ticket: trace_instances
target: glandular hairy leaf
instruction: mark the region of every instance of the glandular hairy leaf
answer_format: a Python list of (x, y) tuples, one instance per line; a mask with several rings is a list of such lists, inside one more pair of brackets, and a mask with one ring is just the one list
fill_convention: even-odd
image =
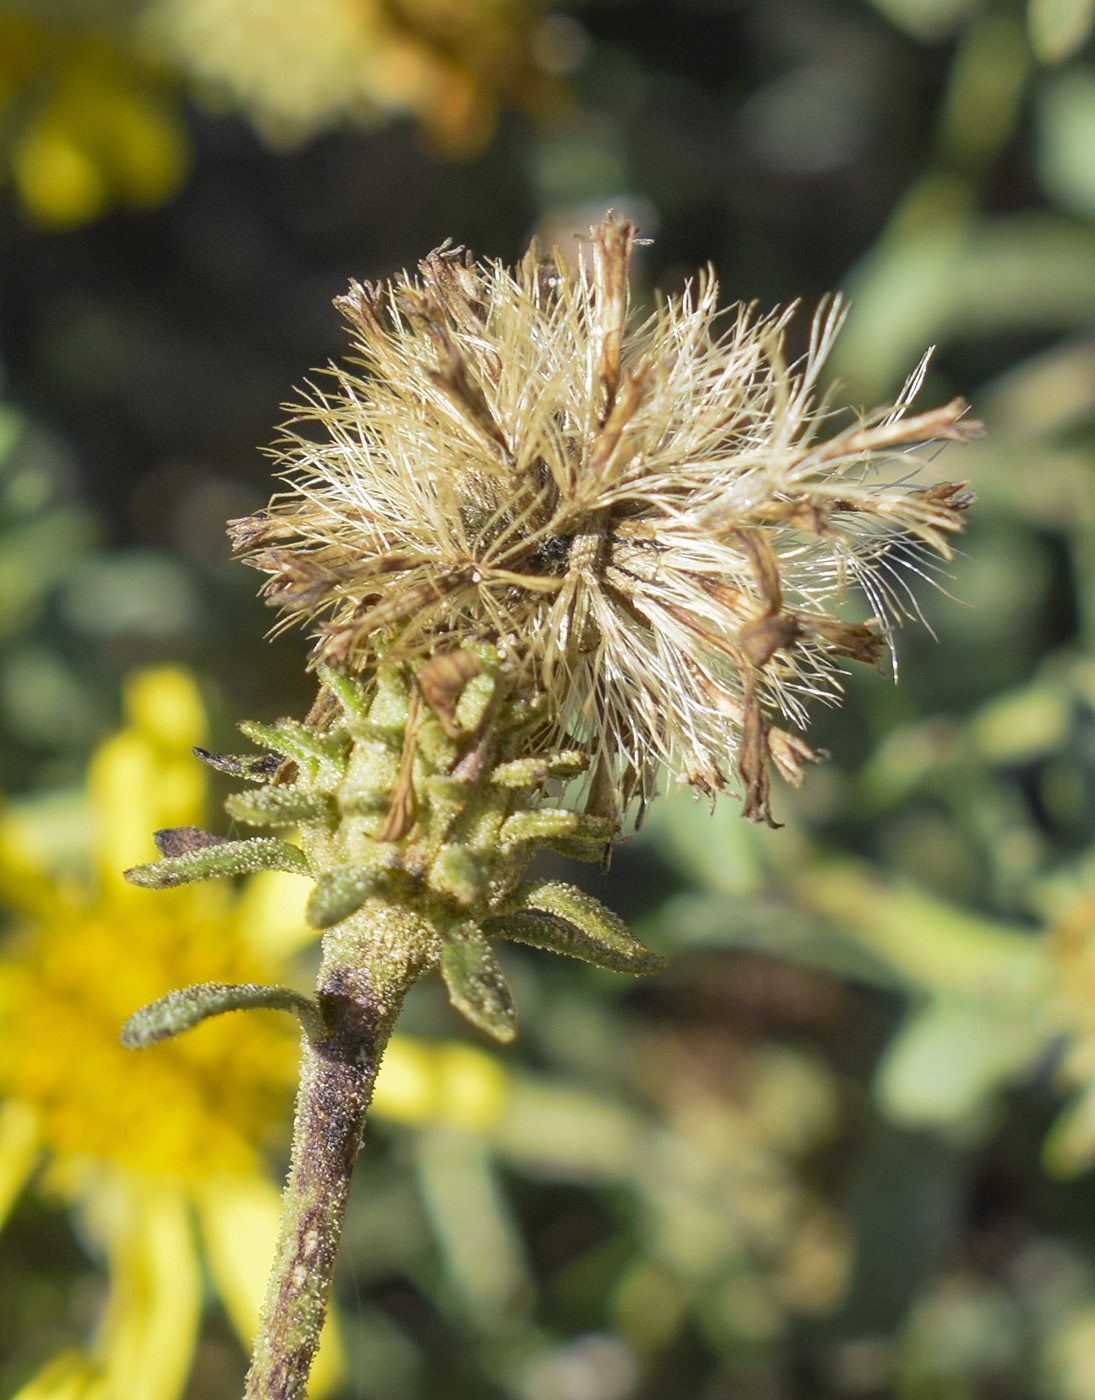
[[(179, 832), (195, 832), (195, 828), (179, 828), (167, 833), (157, 833), (159, 848), (167, 853), (164, 859), (135, 867), (124, 872), (126, 880), (133, 885), (153, 889), (165, 889), (211, 878), (252, 874), (262, 870), (274, 870), (305, 875), (309, 872), (307, 858), (298, 847), (275, 838), (257, 838), (240, 841), (233, 841), (212, 837), (201, 843), (192, 839), (189, 845)], [(203, 837), (208, 834), (198, 832), (196, 836)]]
[(353, 866), (333, 869), (320, 876), (308, 900), (305, 913), (310, 926), (319, 930), (327, 929), (353, 914), (374, 891), (381, 882), (383, 874), (382, 867)]
[(123, 1025), (120, 1038), (126, 1048), (143, 1049), (190, 1029), (209, 1017), (233, 1010), (260, 1008), (283, 1010), (296, 1014), (309, 1035), (317, 1035), (323, 1028), (319, 1011), (314, 1001), (289, 988), (254, 984), (201, 983), (173, 991), (135, 1011)]
[(631, 932), (622, 920), (598, 900), (573, 886), (558, 881), (536, 881), (518, 888), (510, 909), (503, 915), (487, 921), (484, 927), (488, 934), (574, 957), (607, 970), (647, 975), (658, 971), (665, 966), (664, 960), (649, 951)]
[(512, 1042), (516, 1034), (516, 1014), (513, 999), (500, 965), (486, 940), (476, 932), (466, 928), (459, 936), (448, 939), (441, 956), (441, 970), (452, 1004), (474, 1025), (502, 1043)]

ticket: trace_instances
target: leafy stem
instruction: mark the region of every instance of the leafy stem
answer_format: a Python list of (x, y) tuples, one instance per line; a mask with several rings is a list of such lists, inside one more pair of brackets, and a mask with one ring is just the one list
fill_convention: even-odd
[(207, 878), (276, 870), (306, 874), (315, 881), (304, 914), (322, 938), (323, 953), (315, 999), (285, 987), (204, 983), (171, 992), (131, 1015), (123, 1030), (123, 1043), (140, 1050), (225, 1011), (250, 1008), (287, 1010), (299, 1017), (304, 1034), (291, 1163), (277, 1248), (247, 1386), (247, 1400), (301, 1400), (324, 1320), (351, 1177), (380, 1061), (406, 993), (420, 975), (439, 970), (453, 1004), (478, 1028), (504, 1044), (516, 1035), (516, 1009), (491, 941), (507, 939), (566, 954), (609, 969), (646, 976), (662, 965), (611, 912), (590, 896), (558, 881), (522, 879), (535, 852), (543, 848), (600, 861), (619, 832), (614, 820), (544, 804), (547, 784), (582, 775), (585, 755), (537, 744), (541, 712), (526, 696), (512, 693), (511, 679), (489, 647), (467, 647), (415, 665), (387, 664), (366, 681), (326, 670), (315, 722), (244, 726), (246, 734), (274, 751), (277, 765), (247, 757), (199, 753), (203, 760), (259, 786), (226, 799), (231, 816), (254, 827), (295, 830), (297, 845), (266, 834), (232, 841), (186, 826), (156, 833), (161, 859), (126, 872), (132, 884), (156, 890)]

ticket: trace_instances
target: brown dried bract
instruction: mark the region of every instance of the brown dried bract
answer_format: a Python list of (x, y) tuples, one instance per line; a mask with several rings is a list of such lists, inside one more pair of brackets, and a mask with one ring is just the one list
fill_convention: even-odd
[[(640, 321), (629, 310), (629, 262), (639, 237), (631, 222), (609, 215), (592, 230), (583, 263), (571, 268), (557, 252), (545, 263), (534, 246), (517, 269), (475, 262), (447, 244), (423, 259), (416, 276), (352, 289), (339, 303), (352, 329), (354, 358), (298, 408), (277, 453), (288, 484), (263, 515), (232, 523), (233, 540), (268, 577), (267, 600), (315, 631), (315, 659), (356, 671), (387, 657), (426, 660), (477, 642), (496, 647), (516, 685), (547, 697), (543, 745), (578, 745), (589, 757), (588, 801), (616, 813), (652, 797), (660, 771), (707, 794), (738, 783), (748, 816), (767, 822), (769, 765), (793, 780), (815, 753), (783, 725), (805, 730), (809, 697), (839, 698), (844, 662), (876, 664), (910, 609), (898, 570), (949, 558), (971, 496), (963, 485), (923, 480), (937, 443), (979, 435), (960, 398), (916, 416), (908, 412), (920, 370), (893, 407), (838, 428), (816, 387), (842, 315), (835, 301), (819, 309), (804, 359), (789, 365), (783, 350), (788, 313), (720, 308), (710, 272)], [(846, 604), (856, 596), (866, 601), (857, 619)]]

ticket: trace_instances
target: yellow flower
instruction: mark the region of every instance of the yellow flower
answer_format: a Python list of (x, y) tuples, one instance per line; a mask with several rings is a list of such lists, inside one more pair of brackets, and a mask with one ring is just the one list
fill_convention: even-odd
[(160, 204), (176, 193), (188, 170), (188, 140), (176, 104), (159, 77), (149, 72), (124, 48), (93, 33), (77, 33), (0, 13), (0, 67), (0, 109), (13, 129), (11, 144), (11, 175), (22, 206), (35, 221), (48, 227), (73, 227), (92, 220), (116, 203), (145, 209)]
[(152, 42), (209, 96), (242, 107), (262, 135), (274, 144), (290, 144), (343, 121), (367, 122), (402, 113), (416, 115), (434, 140), (455, 154), (469, 154), (483, 145), (493, 132), (498, 103), (511, 100), (528, 109), (550, 102), (553, 82), (532, 63), (530, 39), (538, 6), (530, 0), (408, 0), (395, 5), (374, 0), (152, 0), (143, 17), (144, 29)]
[(0, 8), (0, 111), (8, 138), (3, 176), (11, 179), (23, 209), (37, 224), (53, 228), (77, 227), (117, 205), (149, 209), (173, 197), (190, 167), (189, 142), (180, 107), (181, 80), (215, 104), (241, 107), (261, 135), (274, 145), (290, 145), (344, 121), (367, 125), (402, 114), (416, 117), (436, 145), (454, 155), (472, 155), (490, 139), (503, 103), (542, 112), (559, 100), (560, 83), (535, 63), (535, 24), (540, 7), (531, 0), (406, 0), (396, 6), (378, 0), (150, 0), (130, 7), (132, 24), (105, 29), (94, 7), (60, 4), (45, 19)]
[[(804, 360), (789, 366), (783, 349), (788, 313), (761, 316), (741, 305), (719, 316), (717, 285), (709, 273), (638, 326), (629, 317), (628, 265), (638, 230), (610, 215), (592, 230), (587, 265), (541, 262), (535, 246), (515, 272), (440, 248), (421, 264), (420, 275), (373, 287), (355, 285), (341, 301), (364, 372), (336, 369), (331, 390), (316, 389), (293, 421), (318, 424), (326, 440), (290, 432), (279, 455), (290, 487), (264, 515), (233, 522), (234, 540), (267, 573), (269, 602), (319, 625), (318, 659), (364, 670), (382, 654), (419, 655), (485, 639), (548, 698), (554, 726), (545, 743), (582, 746), (591, 757), (592, 791), (605, 815), (652, 794), (659, 769), (709, 795), (734, 786), (744, 795), (747, 816), (768, 821), (768, 760), (791, 782), (815, 755), (802, 738), (773, 725), (775, 715), (804, 728), (807, 700), (838, 698), (844, 660), (878, 661), (892, 626), (911, 612), (904, 572), (924, 573), (932, 554), (946, 558), (969, 498), (955, 484), (917, 485), (918, 451), (931, 441), (972, 435), (961, 401), (913, 418), (906, 413), (923, 365), (895, 406), (823, 439), (827, 416), (815, 387), (841, 318), (835, 305), (819, 313)], [(856, 588), (871, 611), (861, 622), (845, 621), (839, 607)]]
[[(269, 917), (278, 908), (300, 910), (301, 896), (285, 890), (292, 876), (264, 875), (237, 896), (224, 887), (199, 886), (152, 897), (124, 883), (120, 869), (146, 853), (151, 829), (201, 820), (204, 784), (189, 749), (203, 738), (203, 711), (193, 683), (182, 671), (166, 669), (134, 676), (127, 687), (128, 728), (102, 745), (92, 760), (86, 804), (68, 816), (58, 805), (9, 811), (0, 821), (0, 896), (18, 915), (0, 951), (0, 1222), (28, 1183), (78, 1212), (84, 1234), (100, 1248), (110, 1275), (110, 1299), (89, 1350), (57, 1358), (20, 1393), (27, 1400), (93, 1395), (104, 1400), (173, 1400), (185, 1383), (200, 1321), (201, 1278), (197, 1248), (246, 1347), (253, 1336), (280, 1208), (266, 1153), (277, 1148), (295, 1072), (297, 1039), (292, 1025), (274, 1014), (225, 1018), (138, 1056), (119, 1045), (118, 1030), (133, 1007), (179, 984), (212, 975), (232, 982), (268, 979), (291, 947), (299, 917)], [(72, 830), (93, 855), (80, 866), (72, 861)], [(337, 1369), (331, 1354), (318, 1382), (330, 1384)]]

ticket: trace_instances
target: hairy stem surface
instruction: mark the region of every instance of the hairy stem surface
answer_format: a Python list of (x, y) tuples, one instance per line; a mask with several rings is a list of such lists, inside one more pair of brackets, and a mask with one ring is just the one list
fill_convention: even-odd
[(421, 946), (414, 923), (399, 911), (371, 902), (326, 937), (318, 985), (318, 999), (324, 1033), (304, 1040), (291, 1165), (283, 1203), (281, 1228), (246, 1387), (245, 1400), (299, 1400), (303, 1397), (326, 1311), (351, 1178), (380, 1061), (405, 994), (422, 970), (421, 960), (408, 958), (408, 947)]

